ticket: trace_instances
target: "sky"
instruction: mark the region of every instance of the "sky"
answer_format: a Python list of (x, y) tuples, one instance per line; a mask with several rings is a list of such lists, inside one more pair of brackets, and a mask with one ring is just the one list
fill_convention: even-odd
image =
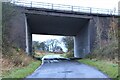
[(51, 35), (41, 35), (33, 34), (32, 37), (33, 37), (33, 41), (37, 41), (41, 42), (45, 41), (49, 39), (56, 39), (60, 41), (61, 41), (61, 40), (63, 36), (59, 36)]
[[(112, 9), (113, 11), (115, 7), (117, 11), (118, 9), (118, 3), (120, 0), (23, 0), (27, 2), (29, 1), (42, 2), (51, 3), (58, 4), (62, 4), (76, 6), (90, 7), (97, 8)], [(49, 39), (59, 39), (57, 40), (61, 41), (62, 36), (58, 36), (44, 35), (45, 36), (41, 35), (37, 35), (33, 34), (32, 37), (33, 41), (41, 41), (39, 42), (45, 41)], [(65, 47), (62, 43), (61, 45), (64, 49), (64, 51), (66, 51)]]
[(18, 1), (23, 1), (27, 2), (31, 1), (38, 2), (44, 2), (48, 3), (61, 4), (69, 5), (80, 6), (90, 7), (99, 8), (103, 8), (112, 9), (116, 7), (117, 9), (118, 7), (118, 1), (120, 1), (120, 0), (20, 0)]

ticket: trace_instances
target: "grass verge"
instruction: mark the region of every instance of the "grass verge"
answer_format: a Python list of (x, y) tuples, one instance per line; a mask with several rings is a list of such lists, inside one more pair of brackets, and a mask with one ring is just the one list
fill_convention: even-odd
[(20, 68), (15, 68), (11, 70), (10, 71), (3, 74), (3, 78), (24, 78), (34, 72), (36, 68), (40, 66), (41, 62), (39, 61), (34, 61), (32, 62), (28, 65), (28, 66)]
[(92, 66), (96, 67), (98, 69), (109, 76), (111, 78), (118, 78), (119, 77), (118, 74), (118, 64), (114, 64), (110, 62), (103, 60), (105, 61), (99, 60), (95, 60), (85, 59), (81, 59), (83, 60), (79, 60), (79, 62)]

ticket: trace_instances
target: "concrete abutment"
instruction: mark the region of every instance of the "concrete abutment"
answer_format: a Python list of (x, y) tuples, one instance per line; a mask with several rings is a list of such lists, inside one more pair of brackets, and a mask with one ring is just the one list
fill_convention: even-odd
[(88, 24), (89, 26), (89, 22), (85, 24), (87, 25), (85, 26), (83, 26), (80, 30), (78, 34), (74, 37), (74, 57), (81, 58), (85, 57), (86, 54), (90, 53), (90, 36), (89, 29), (90, 31)]

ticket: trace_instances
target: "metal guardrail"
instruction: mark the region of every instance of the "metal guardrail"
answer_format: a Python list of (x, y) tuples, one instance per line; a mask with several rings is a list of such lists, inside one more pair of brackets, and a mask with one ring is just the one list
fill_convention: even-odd
[(49, 9), (58, 10), (70, 11), (77, 12), (92, 13), (102, 14), (115, 15), (120, 15), (117, 13), (119, 12), (111, 9), (94, 8), (90, 7), (75, 6), (67, 5), (60, 4), (46, 3), (42, 2), (38, 2), (28, 1), (30, 2), (24, 1), (14, 1), (12, 0), (11, 3), (21, 6), (28, 7), (30, 7), (35, 8), (33, 7), (38, 8), (45, 8)]

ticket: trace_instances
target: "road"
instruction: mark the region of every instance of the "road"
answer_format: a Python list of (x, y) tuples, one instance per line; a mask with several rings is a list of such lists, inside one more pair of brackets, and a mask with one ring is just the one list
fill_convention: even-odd
[[(30, 75), (26, 77), (28, 78), (108, 78), (107, 77), (107, 76), (95, 68), (92, 67), (75, 61), (60, 61), (58, 62), (46, 63), (42, 64), (39, 68), (34, 71), (35, 72)], [(104, 79), (100, 79), (102, 80)]]

